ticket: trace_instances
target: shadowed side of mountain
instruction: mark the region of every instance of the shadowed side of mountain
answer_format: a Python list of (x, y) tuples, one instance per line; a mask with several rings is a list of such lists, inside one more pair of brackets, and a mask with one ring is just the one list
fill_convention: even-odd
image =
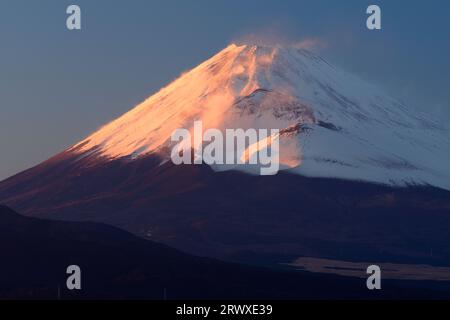
[(326, 257), (335, 259), (408, 263), (425, 263), (435, 265), (448, 265), (450, 261), (450, 192), (427, 186), (403, 188), (353, 181), (319, 178), (308, 178), (283, 172), (275, 176), (254, 176), (235, 171), (215, 172), (208, 166), (176, 166), (168, 162), (162, 164), (158, 156), (149, 156), (130, 161), (126, 159), (103, 161), (90, 157), (77, 161), (51, 161), (0, 183), (0, 201), (27, 215), (61, 220), (92, 221), (107, 223), (193, 254), (250, 262), (258, 255), (265, 257), (254, 259), (275, 264), (300, 256)]

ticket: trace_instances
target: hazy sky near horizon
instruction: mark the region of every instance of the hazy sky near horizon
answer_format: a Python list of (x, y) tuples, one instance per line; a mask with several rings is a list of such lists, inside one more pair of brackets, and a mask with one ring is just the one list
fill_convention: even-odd
[[(450, 117), (450, 2), (445, 0), (420, 1), (310, 0), (126, 0), (40, 0), (0, 0), (0, 180), (40, 162), (77, 142), (99, 127), (127, 111), (184, 72), (221, 50), (231, 42), (252, 39), (268, 42), (294, 43), (312, 39), (319, 44), (315, 50), (330, 60), (372, 82), (380, 84), (390, 93), (410, 105), (413, 113), (415, 109), (430, 113), (448, 124)], [(370, 31), (366, 29), (366, 9), (369, 4), (379, 4), (382, 9), (382, 31)], [(68, 31), (66, 27), (66, 7), (71, 4), (78, 4), (82, 10), (82, 31)]]

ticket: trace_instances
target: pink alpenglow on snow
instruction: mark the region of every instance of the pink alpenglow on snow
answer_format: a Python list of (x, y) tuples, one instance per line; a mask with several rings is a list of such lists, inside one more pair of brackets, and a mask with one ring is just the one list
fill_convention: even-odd
[[(133, 109), (91, 135), (70, 150), (78, 152), (93, 152), (107, 159), (126, 157), (136, 158), (156, 153), (170, 160), (170, 151), (177, 142), (171, 140), (172, 133), (182, 127), (193, 133), (195, 120), (202, 121), (203, 130), (214, 128), (224, 133), (228, 129), (279, 129), (279, 169), (313, 177), (330, 177), (374, 182), (401, 186), (411, 184), (428, 184), (450, 190), (450, 133), (426, 115), (415, 113), (397, 100), (387, 95), (379, 88), (331, 64), (319, 56), (305, 49), (309, 44), (298, 46), (231, 45), (168, 85)], [(251, 166), (234, 166), (213, 164), (213, 170), (235, 169), (255, 173)], [(249, 149), (239, 156), (244, 159), (249, 156)]]

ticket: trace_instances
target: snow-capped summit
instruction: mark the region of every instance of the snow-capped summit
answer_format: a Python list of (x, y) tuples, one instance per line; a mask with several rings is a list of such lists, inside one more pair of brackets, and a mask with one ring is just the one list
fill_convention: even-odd
[(280, 163), (294, 173), (316, 177), (331, 177), (399, 185), (412, 184), (428, 184), (450, 190), (450, 134), (435, 123), (383, 93), (380, 89), (334, 66), (317, 55), (306, 50), (293, 47), (244, 45), (232, 44), (219, 53), (183, 75), (136, 107), (91, 135), (68, 151), (100, 155), (107, 160), (130, 156), (133, 158), (161, 152), (171, 145), (170, 138), (173, 131), (179, 128), (191, 129), (195, 120), (202, 120), (205, 128), (282, 129)]

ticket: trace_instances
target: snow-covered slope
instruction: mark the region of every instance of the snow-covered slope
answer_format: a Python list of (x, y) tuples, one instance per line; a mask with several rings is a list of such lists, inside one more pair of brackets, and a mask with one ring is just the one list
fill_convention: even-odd
[(401, 185), (410, 184), (429, 184), (450, 190), (450, 133), (423, 115), (418, 115), (398, 101), (386, 95), (378, 88), (330, 64), (318, 56), (308, 51), (291, 47), (269, 47), (232, 44), (216, 55), (185, 74), (124, 115), (99, 130), (72, 148), (73, 152), (102, 155), (106, 160), (127, 157), (134, 158), (154, 153), (166, 154), (171, 145), (170, 136), (175, 129), (182, 128), (192, 129), (195, 120), (202, 120), (204, 129), (211, 128), (253, 128), (282, 129), (281, 140), (280, 161), (284, 168), (306, 176), (331, 177)]

